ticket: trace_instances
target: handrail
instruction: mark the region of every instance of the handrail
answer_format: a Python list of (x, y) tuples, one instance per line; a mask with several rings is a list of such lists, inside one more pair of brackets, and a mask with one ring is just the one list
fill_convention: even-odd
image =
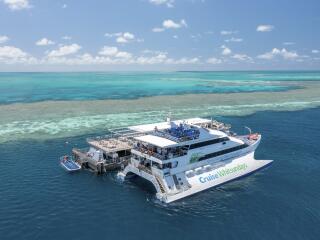
[(182, 153), (167, 153), (164, 155), (158, 153), (141, 147), (134, 146), (132, 149), (137, 151), (143, 154), (145, 154), (156, 158), (160, 160), (166, 160), (183, 156), (187, 155), (187, 152), (185, 151), (180, 152)]

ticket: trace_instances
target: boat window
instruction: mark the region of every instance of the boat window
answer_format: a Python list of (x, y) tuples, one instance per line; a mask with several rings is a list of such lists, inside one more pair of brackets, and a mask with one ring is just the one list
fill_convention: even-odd
[(189, 178), (190, 178), (195, 176), (193, 172), (190, 172), (185, 175)]
[(246, 144), (241, 144), (243, 145), (239, 145), (235, 147), (229, 148), (216, 152), (205, 155), (201, 157), (200, 157), (198, 161), (201, 161), (206, 160), (210, 158), (216, 157), (222, 155), (232, 152), (245, 148), (249, 145)]
[(212, 167), (210, 166), (208, 166), (206, 167), (205, 168), (206, 171), (211, 171), (212, 169)]
[(196, 175), (199, 175), (203, 173), (204, 172), (203, 169), (199, 169), (197, 170), (196, 171)]
[(222, 138), (214, 139), (198, 143), (192, 144), (191, 144), (189, 149), (193, 149), (202, 147), (218, 143), (228, 141), (229, 139), (228, 137), (224, 137)]

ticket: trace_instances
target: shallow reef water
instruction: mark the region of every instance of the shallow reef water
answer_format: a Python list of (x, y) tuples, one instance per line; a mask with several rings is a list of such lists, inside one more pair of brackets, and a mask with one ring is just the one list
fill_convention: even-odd
[[(319, 146), (320, 126), (320, 72), (205, 72), (129, 73), (0, 73), (0, 239), (90, 239), (94, 238), (115, 239), (255, 239), (311, 239), (319, 239), (320, 211), (320, 150)], [(73, 147), (85, 147), (87, 137), (106, 134), (110, 129), (145, 123), (162, 121), (170, 114), (172, 118), (203, 117), (213, 118), (231, 124), (235, 132), (241, 134), (247, 131), (243, 126), (249, 126), (253, 131), (262, 133), (262, 141), (255, 154), (256, 159), (274, 159), (272, 166), (245, 178), (208, 190), (169, 204), (164, 204), (156, 200), (153, 187), (142, 179), (137, 178), (123, 182), (118, 181), (115, 171), (99, 176), (87, 171), (68, 174), (59, 165), (59, 157), (70, 152)]]

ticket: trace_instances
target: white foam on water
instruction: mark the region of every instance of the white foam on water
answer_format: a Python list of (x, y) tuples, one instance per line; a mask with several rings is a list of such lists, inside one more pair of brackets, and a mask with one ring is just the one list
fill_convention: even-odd
[(212, 116), (241, 116), (250, 114), (260, 111), (270, 110), (277, 111), (291, 111), (298, 110), (320, 106), (320, 82), (299, 82), (301, 88), (283, 92), (270, 92), (211, 94), (191, 94), (171, 96), (162, 96), (148, 97), (130, 100), (103, 100), (81, 101), (48, 101), (33, 103), (21, 103), (5, 105), (0, 105), (0, 142), (11, 140), (28, 139), (44, 139), (74, 136), (98, 132), (102, 134), (106, 133), (108, 129), (126, 127), (132, 125), (163, 121), (170, 112), (173, 118), (179, 119), (193, 117), (197, 116), (201, 117)]
[(98, 131), (104, 134), (109, 129), (125, 127), (132, 125), (155, 122), (164, 120), (166, 115), (171, 111), (174, 118), (185, 118), (199, 116), (241, 116), (251, 114), (257, 111), (271, 110), (276, 111), (291, 111), (320, 106), (320, 100), (318, 101), (301, 101), (277, 103), (269, 103), (229, 105), (216, 105), (186, 106), (167, 109), (162, 109), (150, 111), (145, 111), (122, 113), (113, 113), (89, 115), (69, 117), (57, 116), (53, 119), (51, 115), (49, 119), (44, 116), (38, 116), (37, 120), (30, 120), (14, 121), (0, 124), (0, 142), (11, 140), (28, 139), (26, 138), (37, 139), (47, 139), (59, 137), (68, 137), (91, 133)]

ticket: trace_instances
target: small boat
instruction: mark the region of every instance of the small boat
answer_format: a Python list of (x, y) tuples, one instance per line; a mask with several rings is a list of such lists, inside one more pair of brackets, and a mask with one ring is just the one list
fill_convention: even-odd
[(81, 165), (80, 165), (76, 162), (74, 161), (72, 156), (69, 156), (65, 155), (67, 156), (62, 156), (60, 159), (60, 163), (63, 168), (69, 172), (72, 172), (77, 171), (81, 169)]

